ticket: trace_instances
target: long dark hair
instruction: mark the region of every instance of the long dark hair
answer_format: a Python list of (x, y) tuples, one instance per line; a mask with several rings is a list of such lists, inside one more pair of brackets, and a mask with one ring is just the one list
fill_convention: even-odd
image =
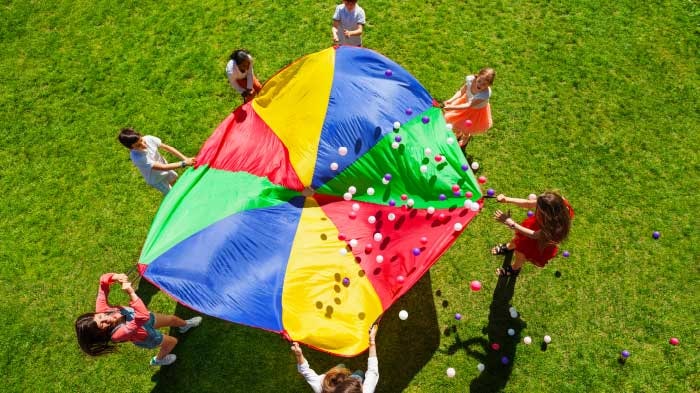
[(100, 329), (94, 319), (95, 313), (86, 313), (76, 318), (75, 327), (78, 343), (82, 351), (91, 356), (97, 356), (109, 353), (114, 351), (115, 347), (114, 345), (110, 344), (111, 337), (111, 333), (110, 329)]
[(243, 49), (236, 49), (230, 56), (230, 60), (232, 60), (238, 65), (242, 63), (242, 62), (246, 60), (250, 60), (251, 56), (249, 52), (247, 50)]
[(559, 243), (566, 239), (569, 233), (571, 225), (571, 213), (568, 204), (558, 192), (554, 191), (548, 191), (537, 197), (537, 219), (540, 229), (539, 245), (543, 248), (550, 245)]

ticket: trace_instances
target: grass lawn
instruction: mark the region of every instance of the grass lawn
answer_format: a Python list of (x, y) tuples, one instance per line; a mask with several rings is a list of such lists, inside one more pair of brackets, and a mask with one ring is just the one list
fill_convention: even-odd
[[(577, 209), (572, 234), (562, 248), (572, 252), (568, 259), (557, 257), (543, 270), (527, 265), (516, 282), (496, 279), (492, 272), (504, 259), (489, 256), (489, 246), (508, 239), (509, 230), (490, 219), (496, 205), (491, 200), (456, 243), (408, 294), (386, 313), (378, 334), (380, 366), (379, 392), (549, 392), (700, 392), (698, 211), (700, 125), (699, 36), (700, 7), (696, 1), (537, 1), (361, 0), (368, 17), (364, 44), (390, 57), (411, 72), (438, 100), (449, 98), (467, 74), (489, 65), (497, 70), (491, 103), (495, 127), (470, 142), (468, 153), (489, 180), (487, 186), (520, 198), (548, 188), (559, 188)], [(333, 1), (300, 0), (295, 2), (253, 0), (160, 2), (3, 1), (0, 7), (0, 143), (0, 316), (0, 391), (159, 391), (310, 392), (296, 371), (289, 347), (278, 335), (210, 318), (180, 341), (175, 365), (158, 370), (147, 366), (151, 352), (123, 344), (116, 354), (91, 360), (79, 351), (73, 329), (74, 317), (93, 308), (98, 276), (107, 271), (128, 271), (135, 263), (162, 196), (146, 185), (115, 138), (120, 128), (129, 124), (193, 156), (221, 120), (242, 101), (227, 84), (223, 70), (231, 49), (247, 47), (256, 58), (255, 72), (262, 81), (298, 57), (329, 47)], [(138, 291), (154, 311), (193, 315), (144, 281)], [(320, 373), (340, 360), (305, 348), (312, 366)], [(508, 327), (533, 338), (533, 346), (506, 336)], [(364, 367), (366, 355), (344, 360), (349, 367)], [(471, 293), (468, 282), (481, 279), (485, 289)], [(502, 342), (500, 353), (488, 350), (489, 339)], [(632, 352), (626, 364), (617, 363), (622, 348)], [(540, 344), (545, 333), (554, 339), (544, 351)], [(405, 323), (396, 317), (401, 308), (410, 311)], [(457, 369), (454, 379), (444, 376), (448, 366)], [(678, 348), (667, 344), (673, 335), (682, 341)], [(499, 363), (503, 353), (512, 359), (507, 367)], [(509, 306), (517, 307), (519, 318), (509, 317)], [(476, 370), (480, 361), (488, 367), (483, 374)], [(660, 240), (652, 240), (652, 231), (661, 231)]]

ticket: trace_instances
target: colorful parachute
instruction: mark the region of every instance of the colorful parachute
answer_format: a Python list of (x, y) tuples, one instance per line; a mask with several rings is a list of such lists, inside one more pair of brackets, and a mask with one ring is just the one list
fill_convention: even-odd
[[(197, 168), (186, 171), (159, 207), (140, 257), (139, 268), (142, 275), (178, 301), (198, 311), (222, 319), (275, 332), (327, 352), (350, 357), (367, 349), (368, 328), (392, 303), (410, 289), (454, 241), (480, 208), (482, 193), (432, 97), (405, 69), (374, 51), (352, 47), (330, 48), (301, 58), (271, 77), (255, 100), (236, 109), (218, 127), (197, 156)], [(309, 186), (315, 193), (304, 191)]]

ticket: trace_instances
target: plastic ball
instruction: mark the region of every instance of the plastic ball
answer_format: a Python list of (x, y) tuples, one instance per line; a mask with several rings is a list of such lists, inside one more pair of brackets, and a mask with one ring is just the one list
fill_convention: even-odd
[(482, 289), (482, 285), (480, 281), (474, 280), (470, 282), (470, 289), (473, 291), (479, 291)]
[(448, 144), (450, 144), (454, 143), (454, 138), (450, 137), (449, 136), (446, 140), (447, 145)]
[(440, 194), (438, 197), (440, 201), (442, 201), (446, 200), (446, 198), (445, 194)]
[(375, 233), (373, 236), (373, 240), (377, 242), (379, 242), (381, 241), (383, 237), (381, 233)]
[(453, 127), (453, 125), (449, 123), (446, 124), (446, 129), (450, 131), (452, 131)]
[(507, 356), (503, 356), (501, 359), (501, 363), (504, 365), (507, 365), (510, 361), (508, 357)]
[(413, 112), (412, 108), (409, 108), (405, 109), (405, 114), (410, 116), (410, 114), (411, 116)]
[(346, 238), (345, 234), (341, 233), (339, 233), (337, 237), (337, 238), (339, 238), (337, 239), (342, 241), (346, 239)]
[(399, 319), (402, 320), (406, 320), (408, 317), (408, 312), (405, 310), (401, 310), (399, 313)]
[(423, 116), (421, 120), (423, 124), (428, 124), (430, 122), (430, 118), (427, 116)]
[(462, 164), (461, 167), (461, 168), (463, 171), (467, 171), (469, 168), (470, 167), (466, 164)]
[(393, 75), (393, 71), (391, 69), (387, 69), (386, 71), (385, 69), (385, 76), (387, 77), (391, 77)]
[(401, 123), (397, 121), (396, 120), (393, 124), (393, 128), (396, 130), (397, 130), (401, 127)]
[(354, 211), (350, 211), (348, 215), (351, 219), (355, 219), (357, 215), (358, 214)]
[(399, 283), (404, 283), (405, 279), (405, 277), (401, 275), (400, 275), (396, 277), (396, 281)]
[(414, 248), (413, 247), (412, 252), (414, 256), (419, 256), (421, 252), (419, 248)]
[(396, 219), (396, 215), (393, 213), (389, 213), (387, 216), (388, 220), (390, 221), (394, 221)]
[(453, 227), (454, 231), (458, 232), (462, 230), (463, 229), (463, 225), (460, 223), (455, 223)]
[(568, 258), (570, 256), (570, 252), (568, 251), (564, 251), (562, 254), (563, 257)]
[(517, 312), (516, 308), (511, 306), (509, 309), (509, 313), (511, 313), (512, 314)]
[(330, 169), (334, 171), (336, 171), (339, 167), (338, 163), (334, 162), (330, 164)]
[(529, 210), (527, 213), (527, 216), (530, 217), (534, 216), (534, 212)]
[(656, 231), (654, 231), (652, 235), (653, 239), (659, 239), (660, 237), (660, 232)]
[(429, 168), (425, 165), (421, 165), (420, 168), (420, 172), (422, 173), (426, 173), (428, 169)]
[(456, 375), (456, 373), (455, 369), (450, 367), (451, 368), (447, 368), (446, 373), (447, 377), (452, 378)]
[(402, 141), (402, 137), (400, 135), (396, 135), (394, 139), (396, 142), (400, 142)]
[(441, 162), (442, 160), (442, 156), (440, 155), (436, 155), (435, 154), (434, 159), (437, 162)]
[(343, 278), (342, 282), (344, 286), (348, 286), (350, 283), (350, 279), (348, 277), (344, 277), (346, 278)]
[(368, 193), (366, 194), (371, 196), (375, 194), (375, 189), (371, 187), (369, 187), (366, 192), (366, 193)]
[(339, 249), (340, 256), (341, 255), (345, 255), (347, 254), (347, 250), (346, 248), (343, 248)]
[(471, 209), (472, 201), (468, 199), (466, 201), (465, 199), (463, 206), (467, 209)]
[(352, 247), (356, 247), (358, 243), (358, 240), (356, 239), (351, 239), (349, 242), (350, 246)]
[(430, 205), (427, 209), (427, 213), (432, 215), (433, 214), (435, 213), (435, 208), (431, 206)]
[(455, 191), (454, 193), (453, 191), (453, 196), (457, 197), (461, 197), (462, 196), (462, 192), (460, 191)]
[(391, 143), (391, 144), (392, 149), (396, 149), (395, 150), (399, 148), (400, 147), (400, 143), (395, 141)]
[(485, 184), (487, 181), (487, 180), (486, 176), (479, 176), (478, 178), (478, 182), (481, 184)]
[(348, 191), (349, 193), (354, 195), (357, 191), (356, 187), (352, 186), (351, 185), (348, 189)]
[(462, 315), (460, 313), (456, 313), (455, 315), (455, 319), (457, 320), (461, 320), (462, 319)]
[(622, 350), (620, 355), (623, 359), (627, 359), (630, 355), (630, 352), (627, 350)]
[(409, 207), (413, 207), (415, 203), (416, 202), (412, 199), (408, 199), (406, 202), (406, 205)]
[(471, 211), (478, 212), (480, 209), (480, 205), (478, 203), (474, 202), (471, 206)]
[(514, 311), (515, 312), (511, 312), (510, 314), (511, 318), (515, 319), (516, 318), (518, 317), (518, 313)]
[(444, 221), (446, 217), (444, 213), (440, 213), (438, 216), (438, 220), (443, 221)]
[(456, 184), (455, 184), (451, 186), (452, 191), (455, 192), (453, 191), (458, 191), (460, 190), (460, 186)]
[(471, 167), (474, 171), (478, 170), (480, 166), (478, 162), (475, 161), (471, 163)]
[(348, 152), (348, 151), (347, 147), (343, 146), (342, 146), (338, 148), (338, 152), (341, 156), (345, 156)]
[(528, 195), (528, 199), (531, 200), (535, 200), (537, 199), (537, 195), (536, 195), (533, 193), (532, 193)]
[(495, 351), (498, 351), (500, 348), (500, 344), (496, 342), (495, 342), (491, 344), (491, 349)]
[(545, 335), (543, 339), (544, 343), (547, 344), (551, 343), (552, 339), (549, 335)]
[(420, 242), (423, 244), (427, 244), (428, 240), (428, 238), (424, 236), (420, 238)]
[(348, 192), (344, 193), (343, 196), (344, 200), (349, 201), (352, 199), (352, 194)]
[(367, 253), (371, 253), (373, 248), (372, 244), (369, 244), (369, 243), (365, 245), (365, 252)]
[(370, 216), (368, 217), (368, 221), (370, 224), (374, 224), (376, 221), (376, 217), (374, 216)]
[(532, 342), (532, 338), (529, 336), (527, 336), (523, 338), (523, 343), (527, 345), (530, 345)]
[(357, 203), (353, 203), (352, 208), (353, 211), (359, 211), (360, 209), (360, 205)]
[(480, 362), (477, 366), (477, 370), (480, 372), (483, 372), (485, 369), (485, 365), (481, 363)]
[(401, 200), (406, 201), (408, 198), (409, 197), (405, 194), (402, 194), (400, 197)]
[(381, 179), (381, 180), (384, 185), (385, 185), (389, 184), (389, 180), (388, 180), (384, 178)]
[(494, 196), (495, 192), (495, 190), (491, 188), (490, 187), (487, 191), (487, 196), (492, 197)]
[(465, 194), (465, 197), (468, 198), (472, 198), (473, 194), (471, 191), (467, 191)]
[(429, 148), (425, 148), (424, 151), (425, 156), (431, 156), (432, 154), (432, 150)]
[(386, 173), (383, 178), (388, 181), (390, 181), (392, 179), (392, 175), (390, 173)]
[(680, 344), (679, 338), (673, 337), (669, 339), (669, 344), (676, 346)]
[(507, 331), (507, 334), (510, 336), (514, 336), (515, 334), (515, 330), (511, 328), (510, 327)]
[(384, 257), (382, 255), (378, 255), (375, 257), (375, 261), (378, 263), (382, 263), (384, 261)]
[(396, 204), (395, 200), (391, 199), (388, 201), (388, 205), (393, 207), (393, 206), (397, 205)]
[(471, 127), (473, 123), (472, 120), (467, 119), (464, 123), (466, 127)]

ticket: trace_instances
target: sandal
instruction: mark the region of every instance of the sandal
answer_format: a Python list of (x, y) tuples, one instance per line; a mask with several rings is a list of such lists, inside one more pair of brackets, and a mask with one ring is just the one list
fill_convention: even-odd
[(500, 267), (496, 269), (496, 274), (498, 277), (502, 277), (513, 276), (513, 277), (517, 276), (520, 272), (520, 270), (513, 270), (511, 266), (507, 266), (509, 267), (503, 268)]
[(508, 249), (507, 245), (506, 243), (502, 243), (494, 246), (491, 250), (492, 255), (504, 255), (511, 252), (513, 250)]

